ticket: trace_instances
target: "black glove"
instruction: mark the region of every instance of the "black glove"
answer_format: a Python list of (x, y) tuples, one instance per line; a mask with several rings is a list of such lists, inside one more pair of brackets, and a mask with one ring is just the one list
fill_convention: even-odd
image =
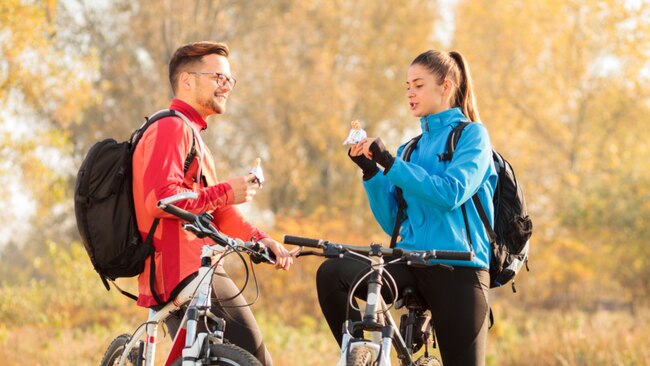
[(367, 180), (373, 177), (379, 170), (375, 162), (367, 158), (362, 154), (358, 156), (350, 156), (351, 149), (348, 150), (348, 155), (352, 161), (358, 165), (362, 169), (363, 175), (363, 180)]
[(370, 146), (369, 149), (373, 156), (372, 160), (380, 165), (384, 168), (384, 174), (386, 174), (392, 166), (394, 161), (394, 157), (387, 151), (381, 139), (377, 137)]

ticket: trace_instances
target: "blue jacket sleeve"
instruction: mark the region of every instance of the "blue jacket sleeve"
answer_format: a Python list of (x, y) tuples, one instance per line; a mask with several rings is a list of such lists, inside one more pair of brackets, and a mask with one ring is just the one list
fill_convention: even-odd
[[(442, 174), (430, 174), (420, 166), (404, 161), (400, 158), (396, 158), (392, 166), (385, 176), (390, 182), (416, 197), (420, 200), (441, 210), (451, 211), (459, 207), (477, 192), (484, 179), (492, 160), (492, 149), (486, 127), (479, 123), (472, 123), (465, 128), (458, 142), (452, 159)], [(428, 158), (437, 160), (438, 156), (432, 156)]]
[(395, 192), (395, 186), (391, 184), (389, 180), (380, 172), (370, 179), (363, 182), (369, 202), (371, 210), (375, 218), (385, 232), (391, 236), (395, 222), (398, 209)]

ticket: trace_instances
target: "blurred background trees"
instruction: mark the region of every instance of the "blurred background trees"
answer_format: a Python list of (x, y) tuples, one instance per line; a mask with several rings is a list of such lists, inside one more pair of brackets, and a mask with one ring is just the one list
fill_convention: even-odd
[[(72, 194), (76, 170), (91, 143), (109, 136), (125, 140), (147, 115), (167, 107), (171, 97), (166, 67), (172, 52), (183, 43), (199, 40), (219, 40), (230, 45), (233, 71), (238, 83), (229, 101), (227, 114), (211, 118), (204, 139), (214, 153), (222, 179), (245, 172), (255, 157), (261, 156), (268, 182), (247, 211), (277, 238), (286, 233), (327, 238), (343, 242), (388, 242), (369, 212), (357, 169), (349, 162), (342, 144), (352, 119), (360, 119), (368, 132), (382, 137), (392, 151), (418, 131), (418, 122), (407, 111), (404, 84), (407, 66), (420, 52), (433, 48), (461, 51), (471, 66), (481, 117), (491, 133), (494, 146), (512, 162), (525, 189), (535, 230), (532, 241), (531, 272), (520, 274), (516, 296), (506, 289), (493, 291), (494, 303), (520, 308), (597, 310), (601, 308), (646, 307), (650, 298), (650, 246), (646, 245), (650, 219), (649, 132), (645, 125), (650, 91), (650, 17), (648, 1), (587, 0), (515, 1), (449, 1), (393, 0), (379, 1), (231, 1), (118, 0), (100, 3), (83, 0), (4, 1), (0, 3), (0, 202), (0, 242), (0, 296), (21, 293), (31, 296), (45, 286), (73, 291), (75, 282), (99, 305), (123, 313), (131, 304), (106, 294), (80, 250), (73, 215)], [(271, 307), (283, 307), (283, 323), (302, 325), (317, 321), (313, 275), (319, 261), (300, 261), (294, 271), (279, 275), (263, 267), (261, 314)], [(64, 281), (59, 266), (87, 268), (82, 281)], [(83, 315), (84, 301), (68, 303), (71, 312)], [(312, 317), (293, 317), (288, 310), (303, 309)], [(11, 305), (0, 308), (0, 319), (10, 319)], [(106, 297), (121, 305), (108, 306)]]

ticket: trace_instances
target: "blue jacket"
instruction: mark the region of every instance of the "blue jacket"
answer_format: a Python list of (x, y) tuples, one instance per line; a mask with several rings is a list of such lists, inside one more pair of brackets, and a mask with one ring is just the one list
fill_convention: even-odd
[[(487, 129), (480, 123), (472, 123), (465, 128), (459, 140), (452, 161), (440, 162), (437, 154), (445, 152), (447, 139), (451, 131), (458, 123), (467, 120), (458, 107), (421, 118), (422, 137), (413, 151), (409, 163), (400, 158), (404, 145), (399, 147), (393, 166), (385, 173), (378, 173), (364, 183), (372, 212), (383, 230), (391, 236), (398, 210), (395, 191), (395, 186), (401, 187), (407, 206), (405, 218), (400, 229), (401, 240), (396, 244), (399, 248), (422, 250), (474, 250), (475, 256), (472, 262), (441, 260), (437, 262), (454, 265), (484, 268), (489, 268), (490, 248), (489, 239), (471, 198), (477, 191), (492, 225), (494, 213), (492, 199), (497, 181), (497, 176), (492, 157), (492, 149)], [(469, 245), (461, 207), (465, 202), (473, 247)]]

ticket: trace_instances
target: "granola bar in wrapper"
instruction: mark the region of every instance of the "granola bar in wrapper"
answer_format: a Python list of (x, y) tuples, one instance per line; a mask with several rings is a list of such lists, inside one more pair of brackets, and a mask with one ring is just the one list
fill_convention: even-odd
[(366, 131), (361, 128), (361, 123), (357, 120), (351, 121), (351, 128), (348, 136), (342, 145), (354, 145), (358, 143), (367, 137)]
[(263, 171), (261, 165), (261, 160), (259, 157), (255, 159), (253, 166), (249, 172), (249, 173), (254, 175), (256, 177), (255, 178), (254, 182), (258, 184), (260, 188), (261, 188), (265, 180), (264, 177)]

